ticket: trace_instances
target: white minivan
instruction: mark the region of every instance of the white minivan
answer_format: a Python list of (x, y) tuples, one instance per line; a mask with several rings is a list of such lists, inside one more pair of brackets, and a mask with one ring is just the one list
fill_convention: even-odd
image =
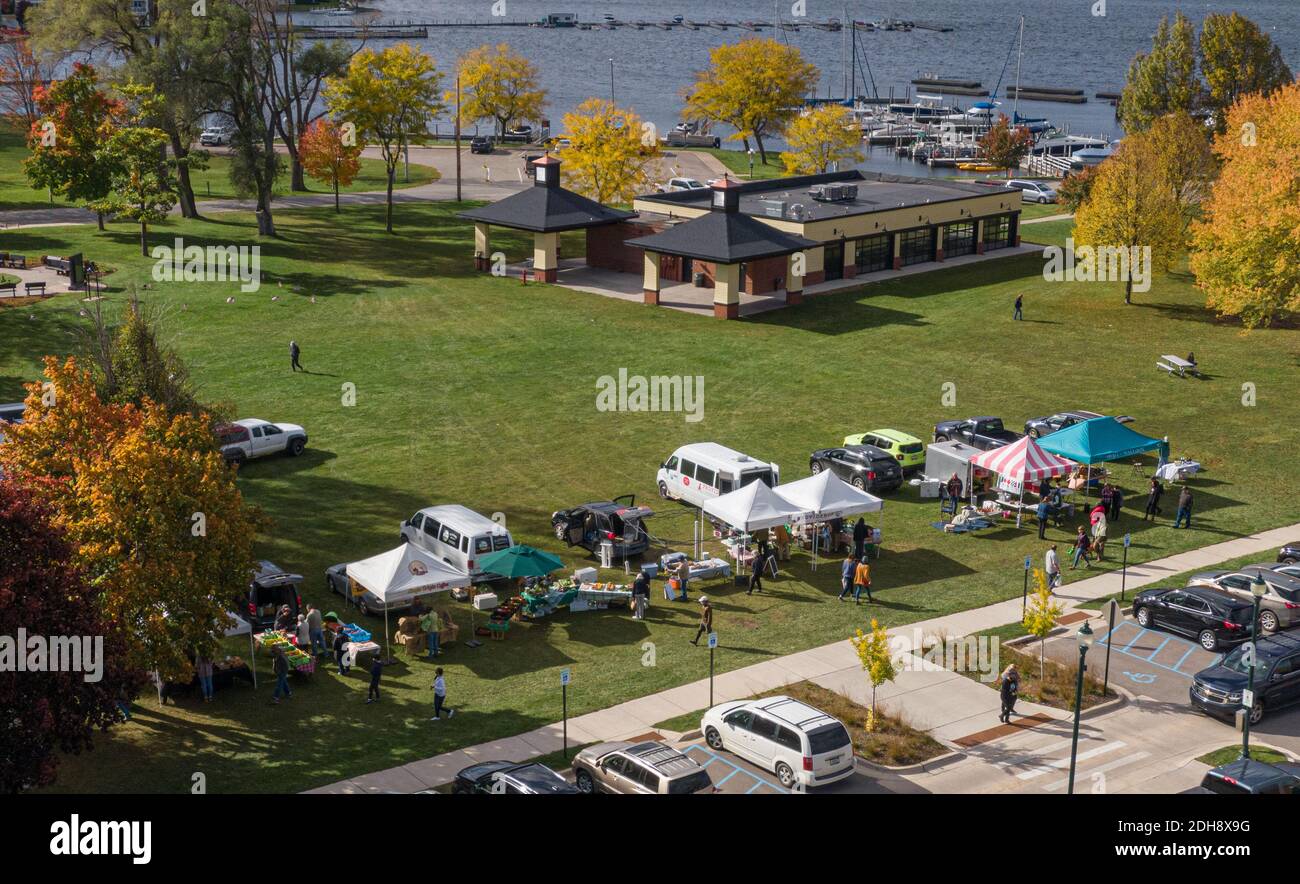
[(495, 579), (495, 575), (485, 573), (477, 565), (478, 560), (489, 553), (506, 549), (513, 545), (511, 536), (504, 526), (463, 506), (457, 505), (442, 505), (424, 508), (402, 523), (401, 538), (426, 551), (466, 574), (475, 582)]
[(733, 491), (756, 481), (761, 481), (773, 488), (779, 483), (779, 468), (776, 464), (764, 462), (716, 443), (696, 443), (680, 447), (662, 464), (657, 476), (658, 489), (661, 497), (681, 500), (701, 508), (708, 499)]
[(701, 723), (706, 742), (712, 749), (729, 751), (776, 775), (784, 788), (822, 786), (851, 776), (855, 764), (851, 738), (843, 724), (833, 717), (811, 706), (786, 696), (723, 703), (706, 711)]

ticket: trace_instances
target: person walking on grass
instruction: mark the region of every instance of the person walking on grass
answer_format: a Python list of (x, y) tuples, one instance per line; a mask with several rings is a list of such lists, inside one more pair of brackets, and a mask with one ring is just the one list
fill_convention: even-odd
[(1173, 526), (1176, 530), (1182, 523), (1182, 527), (1191, 528), (1191, 517), (1193, 502), (1193, 494), (1188, 486), (1183, 486), (1180, 492), (1178, 500), (1175, 522)]
[(1001, 711), (998, 719), (1004, 723), (1009, 723), (1009, 716), (1014, 713), (1014, 707), (1017, 700), (1020, 680), (1020, 675), (1016, 664), (1012, 663), (1004, 670), (999, 679), (999, 688), (1001, 703)]
[(851, 553), (848, 553), (842, 563), (841, 576), (842, 590), (838, 597), (841, 602), (848, 596), (852, 589), (854, 584), (854, 578), (856, 571), (857, 561)]
[(644, 570), (638, 572), (632, 587), (633, 617), (637, 620), (644, 620), (649, 599), (650, 591), (649, 579)]
[(1107, 482), (1102, 487), (1099, 498), (1100, 502), (1103, 507), (1108, 518), (1112, 509), (1113, 505), (1115, 489), (1113, 485)]
[(691, 642), (694, 645), (698, 646), (698, 642), (701, 635), (709, 635), (712, 631), (712, 624), (713, 610), (707, 596), (703, 595), (699, 599), (701, 606), (701, 613), (696, 635)]
[(213, 683), (213, 676), (214, 668), (212, 660), (200, 653), (196, 661), (196, 672), (200, 685), (204, 702), (212, 701), (214, 692)]
[(1161, 510), (1158, 504), (1163, 493), (1163, 487), (1158, 478), (1153, 477), (1150, 481), (1146, 506), (1143, 518), (1144, 522), (1149, 517), (1153, 522)]
[(690, 564), (688, 558), (684, 558), (677, 564), (676, 575), (679, 585), (680, 594), (676, 596), (676, 600), (681, 601), (688, 601), (688, 589), (690, 573)]
[(1036, 515), (1038, 526), (1038, 539), (1045, 539), (1045, 532), (1050, 515), (1051, 507), (1048, 496), (1044, 495), (1040, 500), (1036, 508)]
[(1104, 505), (1100, 504), (1092, 510), (1090, 518), (1092, 526), (1092, 546), (1099, 561), (1104, 557), (1104, 549), (1107, 537), (1108, 527), (1108, 521)]
[(1111, 506), (1108, 515), (1108, 519), (1112, 522), (1119, 523), (1124, 497), (1122, 490), (1117, 486), (1113, 486), (1113, 494)]
[(762, 575), (767, 559), (766, 551), (760, 547), (753, 560), (752, 565), (752, 570), (747, 595), (751, 595), (756, 591), (762, 594)]
[(1090, 543), (1088, 535), (1083, 526), (1079, 524), (1077, 531), (1073, 549), (1073, 561), (1070, 570), (1076, 570), (1081, 559), (1090, 567), (1091, 563), (1091, 559), (1088, 554)]
[(292, 694), (287, 679), (289, 669), (288, 658), (278, 644), (273, 651), (273, 670), (276, 680), (276, 684), (273, 694), (272, 704), (278, 706), (281, 702), (281, 697), (290, 698)]
[(864, 591), (867, 595), (869, 603), (874, 601), (871, 594), (871, 585), (869, 560), (864, 556), (855, 568), (854, 579), (854, 595), (855, 605), (860, 603), (860, 596)]
[(291, 359), (291, 370), (296, 372), (301, 370), (305, 372), (300, 363), (300, 348), (296, 341), (291, 340), (289, 348)]
[(334, 637), (333, 648), (339, 676), (343, 676), (349, 671), (350, 667), (346, 666), (344, 662), (346, 653), (345, 647), (348, 642), (348, 638), (342, 630), (339, 630)]
[(1022, 321), (1023, 317), (1022, 309), (1023, 305), (1023, 295), (1018, 295), (1015, 301), (1014, 307), (1013, 320)]
[(1061, 575), (1056, 543), (1049, 546), (1045, 556), (1045, 568), (1048, 580), (1049, 590), (1054, 589), (1061, 584)]
[(449, 718), (453, 717), (455, 710), (445, 706), (447, 692), (443, 667), (438, 667), (435, 671), (435, 679), (432, 685), (434, 693), (434, 714), (430, 721), (441, 721), (441, 712), (445, 707)]
[(380, 697), (380, 683), (383, 667), (383, 663), (376, 653), (370, 667), (370, 680), (366, 702), (368, 704), (379, 701)]
[(855, 524), (853, 531), (853, 540), (854, 544), (853, 553), (854, 560), (862, 558), (863, 550), (867, 535), (867, 527), (864, 519), (860, 517)]

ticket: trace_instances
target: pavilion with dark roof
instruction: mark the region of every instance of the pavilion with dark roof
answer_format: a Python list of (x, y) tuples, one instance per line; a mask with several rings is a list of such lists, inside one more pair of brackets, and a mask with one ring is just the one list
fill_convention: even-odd
[[(664, 257), (709, 267), (713, 283), (715, 317), (728, 319), (739, 319), (742, 267), (776, 259), (787, 266), (786, 303), (799, 303), (802, 297), (803, 251), (819, 244), (798, 234), (788, 233), (739, 212), (741, 183), (724, 176), (713, 185), (709, 212), (668, 227), (659, 232), (626, 241), (626, 246), (643, 250), (645, 254), (643, 291), (646, 304), (658, 304)], [(784, 280), (777, 279), (773, 288), (780, 289)], [(687, 279), (692, 275), (689, 267), (682, 271)]]
[(541, 280), (552, 283), (557, 282), (559, 233), (587, 229), (589, 237), (593, 230), (634, 218), (636, 213), (608, 207), (560, 186), (560, 158), (547, 155), (534, 161), (534, 186), (491, 204), (459, 213), (459, 217), (472, 221), (475, 228), (475, 266), (477, 270), (490, 270), (490, 231), (493, 226), (530, 232), (534, 235), (533, 270)]

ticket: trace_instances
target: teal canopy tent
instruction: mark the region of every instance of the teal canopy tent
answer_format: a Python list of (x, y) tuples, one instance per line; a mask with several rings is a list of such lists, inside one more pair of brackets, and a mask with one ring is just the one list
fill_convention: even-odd
[(1044, 450), (1080, 463), (1087, 464), (1089, 468), (1089, 485), (1091, 480), (1091, 465), (1095, 463), (1111, 462), (1157, 449), (1162, 462), (1168, 458), (1168, 446), (1166, 442), (1143, 435), (1129, 428), (1112, 417), (1098, 417), (1078, 423), (1037, 440), (1038, 446)]

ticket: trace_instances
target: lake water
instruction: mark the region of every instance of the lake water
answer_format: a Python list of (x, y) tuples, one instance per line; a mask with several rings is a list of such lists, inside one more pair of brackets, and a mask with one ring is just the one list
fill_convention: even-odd
[[(1021, 102), (1022, 115), (1044, 116), (1075, 133), (1115, 138), (1123, 135), (1111, 106), (1092, 97), (1096, 91), (1122, 88), (1129, 61), (1136, 52), (1146, 50), (1161, 17), (1180, 9), (1198, 25), (1207, 13), (1237, 11), (1256, 21), (1278, 44), (1291, 68), (1300, 70), (1300, 0), (1248, 0), (1181, 3), (1165, 0), (1106, 0), (1106, 16), (1092, 15), (1093, 0), (1025, 0), (1019, 3), (990, 0), (880, 0), (868, 4), (805, 0), (807, 20), (897, 18), (948, 25), (953, 31), (857, 32), (858, 56), (868, 64), (880, 95), (903, 95), (913, 77), (926, 74), (977, 80), (991, 91), (1002, 77), (1000, 96), (1015, 80), (1014, 46), (1019, 14), (1026, 19), (1021, 79), (1023, 84), (1084, 89), (1088, 104)], [(747, 30), (630, 28), (581, 30), (510, 27), (431, 28), (427, 39), (414, 41), (449, 71), (458, 55), (482, 43), (505, 42), (537, 63), (550, 96), (552, 132), (560, 132), (562, 115), (590, 96), (606, 97), (612, 96), (664, 130), (680, 120), (681, 90), (691, 82), (693, 72), (707, 66), (710, 48), (751, 35)], [(762, 0), (651, 3), (640, 0), (498, 0), (505, 21), (537, 20), (549, 13), (572, 12), (584, 21), (600, 21), (606, 13), (620, 20), (663, 21), (679, 14), (696, 21), (754, 19), (771, 22), (777, 7)], [(361, 0), (388, 22), (493, 21), (493, 0)], [(780, 31), (778, 37), (799, 48), (823, 73), (818, 95), (842, 96), (845, 79), (845, 35), (804, 26), (798, 32)], [(890, 151), (876, 150), (864, 166), (924, 175), (925, 166), (895, 159)], [(348, 19), (301, 15), (302, 22), (344, 22)], [(793, 21), (791, 0), (781, 0), (781, 18)], [(858, 93), (869, 91), (860, 61)], [(1001, 108), (1009, 114), (1013, 103), (1007, 98)]]

